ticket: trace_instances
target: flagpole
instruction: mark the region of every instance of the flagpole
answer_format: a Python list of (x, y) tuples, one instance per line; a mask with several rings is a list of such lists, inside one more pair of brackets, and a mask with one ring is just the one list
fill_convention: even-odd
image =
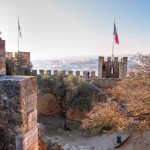
[(113, 55), (114, 49), (114, 34), (113, 36), (113, 40), (112, 53), (112, 62), (114, 59), (114, 53)]
[(19, 51), (19, 16), (18, 18), (18, 53)]
[[(114, 60), (114, 53), (113, 55), (114, 51), (114, 32), (113, 35), (113, 40), (112, 53), (112, 63)], [(114, 25), (115, 23), (115, 17), (114, 19)]]
[(18, 53), (19, 51), (19, 30), (18, 32)]

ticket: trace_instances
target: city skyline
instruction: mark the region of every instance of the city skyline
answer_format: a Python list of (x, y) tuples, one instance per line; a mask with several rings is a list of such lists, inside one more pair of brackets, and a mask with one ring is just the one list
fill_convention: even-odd
[(6, 50), (14, 52), (18, 50), (18, 15), (20, 19), (21, 32), (23, 37), (20, 41), (20, 51), (30, 51), (32, 59), (38, 58), (51, 57), (62, 57), (87, 55), (88, 56), (111, 55), (113, 40), (113, 32), (114, 16), (120, 45), (115, 45), (114, 53), (116, 56), (121, 55), (134, 54), (138, 52), (145, 54), (150, 52), (150, 29), (149, 31), (150, 22), (148, 19), (150, 12), (149, 8), (150, 4), (149, 0), (139, 1), (141, 0), (133, 1), (129, 0), (123, 1), (116, 0), (112, 1), (96, 0), (92, 1), (88, 0), (81, 0), (83, 1), (75, 0), (70, 1), (68, 0), (31, 0), (33, 1), (25, 0), (20, 1), (18, 0), (10, 1), (12, 0), (1, 0), (0, 11), (0, 16), (1, 20), (0, 29), (2, 33), (1, 37), (6, 41)]

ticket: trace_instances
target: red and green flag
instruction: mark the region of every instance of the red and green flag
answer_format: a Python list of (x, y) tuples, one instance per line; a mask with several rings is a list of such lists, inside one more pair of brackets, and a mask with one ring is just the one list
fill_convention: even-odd
[(114, 24), (114, 30), (113, 34), (115, 37), (115, 43), (118, 44), (119, 44), (119, 40), (117, 32), (115, 22)]

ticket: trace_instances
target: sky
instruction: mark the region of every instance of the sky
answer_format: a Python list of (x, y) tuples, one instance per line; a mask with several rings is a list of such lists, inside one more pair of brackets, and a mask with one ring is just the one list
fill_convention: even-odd
[(53, 57), (88, 56), (111, 56), (112, 52), (114, 17), (119, 39), (119, 45), (115, 44), (114, 47), (114, 55), (117, 56), (119, 55), (134, 54), (138, 52), (145, 54), (150, 53), (150, 0), (0, 0), (0, 30), (2, 33), (1, 37), (6, 41), (6, 51), (14, 52), (18, 50), (18, 15), (21, 29), (22, 38), (19, 38), (19, 51), (27, 51), (31, 52), (31, 58), (35, 59)]

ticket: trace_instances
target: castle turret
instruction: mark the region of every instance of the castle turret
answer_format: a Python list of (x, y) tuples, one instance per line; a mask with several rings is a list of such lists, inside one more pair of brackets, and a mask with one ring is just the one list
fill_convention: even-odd
[(107, 61), (104, 61), (104, 57), (99, 57), (98, 60), (98, 76), (100, 79), (103, 78), (125, 78), (127, 75), (127, 69), (128, 59), (127, 57), (123, 57), (120, 63), (118, 60), (118, 57), (115, 57), (113, 61), (111, 61), (111, 57), (107, 57)]

